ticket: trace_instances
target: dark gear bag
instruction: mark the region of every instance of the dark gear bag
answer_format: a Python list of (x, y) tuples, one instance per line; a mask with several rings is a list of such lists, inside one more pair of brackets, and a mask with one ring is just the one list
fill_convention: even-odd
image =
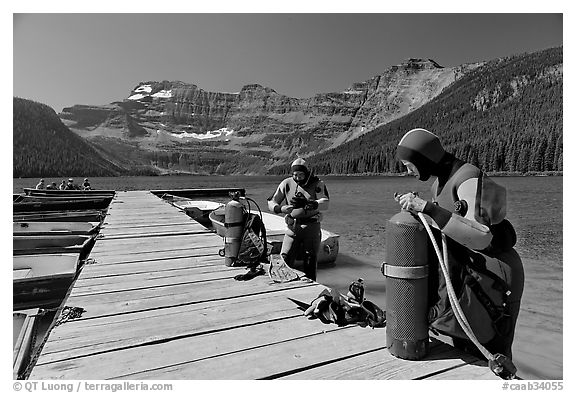
[[(510, 288), (505, 278), (510, 276), (509, 268), (499, 260), (470, 250), (464, 247), (448, 238), (449, 259), (448, 264), (450, 277), (459, 303), (476, 337), (481, 344), (485, 344), (497, 336), (506, 336), (511, 333), (512, 323), (508, 303)], [(428, 261), (435, 262), (431, 268), (431, 281), (430, 290), (437, 292), (432, 294), (429, 315), (430, 329), (452, 337), (469, 340), (456, 318), (449, 301), (445, 279), (434, 252)]]
[(233, 264), (232, 266), (257, 266), (261, 263), (266, 263), (268, 259), (266, 234), (266, 230), (263, 221), (259, 215), (252, 213), (245, 213), (245, 223), (239, 251), (238, 258)]

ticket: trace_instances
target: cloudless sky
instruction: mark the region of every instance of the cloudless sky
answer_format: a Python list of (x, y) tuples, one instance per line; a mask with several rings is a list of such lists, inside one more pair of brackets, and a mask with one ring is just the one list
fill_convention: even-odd
[(64, 107), (79, 104), (100, 105), (127, 98), (131, 90), (141, 81), (179, 80), (192, 83), (207, 91), (238, 92), (245, 84), (258, 83), (290, 97), (307, 98), (319, 93), (342, 91), (353, 83), (366, 80), (409, 58), (430, 58), (444, 66), (453, 66), (563, 45), (563, 17), (560, 13), (504, 14), (431, 14), (349, 13), (327, 14), (284, 13), (270, 14), (175, 14), (152, 13), (138, 14), (112, 14), (14, 13), (13, 18), (13, 95), (47, 104), (59, 113)]

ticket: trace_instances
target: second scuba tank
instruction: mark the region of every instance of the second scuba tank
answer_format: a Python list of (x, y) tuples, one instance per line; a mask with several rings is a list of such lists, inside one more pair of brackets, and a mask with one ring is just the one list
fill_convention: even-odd
[(429, 350), (428, 322), (427, 318), (428, 310), (428, 264), (427, 260), (428, 238), (424, 226), (409, 212), (403, 210), (388, 221), (386, 228), (386, 259), (382, 266), (382, 272), (385, 276), (386, 295), (387, 347), (392, 355), (403, 359), (418, 360), (427, 355)]
[(227, 203), (225, 207), (225, 218), (224, 222), (225, 228), (225, 245), (224, 249), (225, 263), (226, 266), (232, 266), (235, 261), (237, 260), (241, 243), (244, 226), (244, 214), (245, 208), (239, 200), (239, 196), (233, 196), (232, 200)]

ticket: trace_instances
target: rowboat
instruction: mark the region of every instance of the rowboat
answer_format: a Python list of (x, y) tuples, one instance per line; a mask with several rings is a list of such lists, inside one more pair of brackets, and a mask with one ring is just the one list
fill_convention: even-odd
[(18, 311), (13, 311), (13, 379), (17, 379), (22, 372), (24, 372), (30, 360), (39, 323), (38, 317), (40, 310), (39, 308), (32, 308)]
[(48, 222), (22, 221), (13, 223), (13, 236), (48, 235), (54, 236), (59, 235), (88, 235), (96, 233), (100, 229), (101, 222), (70, 222), (62, 221)]
[(110, 196), (106, 197), (92, 198), (80, 200), (74, 200), (56, 201), (52, 200), (42, 201), (29, 201), (13, 202), (13, 213), (26, 212), (35, 212), (52, 211), (73, 210), (96, 209), (103, 209), (107, 208), (113, 198)]
[(65, 196), (84, 195), (93, 197), (102, 196), (114, 196), (116, 192), (115, 190), (46, 190), (48, 189), (39, 190), (32, 188), (24, 188), (24, 193), (27, 195), (36, 195), (59, 196)]
[(94, 236), (84, 235), (24, 235), (20, 236), (13, 236), (13, 255), (49, 254), (66, 253), (73, 253), (80, 254), (80, 259), (84, 259), (93, 245)]
[(79, 264), (79, 254), (69, 253), (62, 253), (58, 254), (47, 254), (17, 255), (13, 256), (13, 310), (20, 310), (35, 307), (41, 307), (45, 308), (52, 307), (59, 305), (65, 296), (77, 272)]
[(161, 197), (175, 207), (185, 212), (187, 215), (201, 224), (207, 227), (211, 227), (211, 222), (209, 218), (209, 214), (216, 209), (223, 206), (223, 204), (215, 201), (197, 200), (192, 200), (188, 198), (180, 197), (169, 194), (165, 194)]
[(30, 212), (21, 212), (13, 215), (13, 221), (18, 222), (27, 221), (25, 222), (36, 221), (48, 221), (55, 222), (53, 221), (63, 222), (61, 221), (70, 222), (101, 222), (104, 218), (106, 214), (100, 209), (92, 209), (90, 210), (78, 210), (56, 211)]
[[(272, 254), (279, 254), (281, 249), (284, 236), (287, 228), (283, 217), (262, 211), (262, 220), (266, 229), (266, 235), (267, 241), (270, 246)], [(339, 250), (339, 235), (321, 228), (321, 244), (317, 256), (317, 263), (334, 263), (337, 257)], [(220, 207), (209, 214), (209, 218), (216, 233), (222, 237), (225, 237), (225, 227), (224, 223), (225, 215), (225, 211), (224, 207)], [(258, 211), (254, 214), (260, 214)]]
[(159, 190), (150, 190), (151, 193), (159, 197), (168, 194), (175, 196), (189, 198), (204, 198), (208, 197), (212, 198), (219, 197), (229, 197), (231, 193), (239, 193), (240, 196), (245, 196), (245, 188), (202, 188), (200, 189), (181, 189)]
[(15, 202), (39, 202), (56, 201), (60, 202), (73, 201), (83, 201), (97, 199), (112, 199), (114, 196), (106, 195), (101, 195), (97, 196), (89, 195), (81, 194), (83, 195), (43, 195), (20, 195), (20, 199)]

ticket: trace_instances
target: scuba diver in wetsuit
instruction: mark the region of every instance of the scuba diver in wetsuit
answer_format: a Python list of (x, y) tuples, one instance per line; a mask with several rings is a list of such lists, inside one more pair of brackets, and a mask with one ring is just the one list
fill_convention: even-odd
[[(515, 327), (519, 312), (524, 283), (524, 272), (521, 259), (513, 247), (516, 241), (515, 230), (506, 218), (506, 190), (487, 177), (480, 169), (457, 158), (444, 150), (438, 137), (425, 129), (417, 128), (406, 133), (398, 144), (397, 156), (408, 169), (408, 173), (416, 176), (418, 180), (425, 181), (432, 177), (436, 177), (432, 186), (432, 201), (427, 201), (412, 193), (403, 194), (397, 199), (402, 208), (415, 214), (421, 212), (433, 220), (432, 225), (447, 236), (448, 263), (455, 280), (458, 280), (458, 272), (466, 263), (476, 263), (494, 266), (502, 272), (506, 272), (505, 280), (510, 290), (507, 300), (506, 325), (499, 333), (495, 324), (484, 321), (485, 330), (494, 328), (496, 332), (490, 340), (483, 344), (488, 351), (502, 353), (512, 360), (512, 347)], [(440, 295), (442, 287), (432, 289), (437, 291), (437, 298), (430, 303), (429, 320), (431, 328), (435, 323), (441, 332), (443, 327), (448, 326), (442, 318), (449, 306), (446, 296)], [(466, 336), (453, 338), (455, 346), (477, 353)], [(469, 319), (475, 315), (466, 315)]]
[(321, 229), (322, 211), (327, 210), (329, 205), (329, 197), (327, 189), (323, 181), (313, 175), (302, 158), (298, 158), (291, 165), (292, 176), (285, 179), (281, 182), (272, 196), (268, 198), (268, 207), (270, 211), (279, 214), (285, 214), (285, 219), (287, 226), (281, 250), (281, 255), (288, 266), (293, 267), (298, 256), (304, 256), (304, 265), (302, 270), (309, 279), (316, 280), (317, 260), (317, 255), (321, 242)]

